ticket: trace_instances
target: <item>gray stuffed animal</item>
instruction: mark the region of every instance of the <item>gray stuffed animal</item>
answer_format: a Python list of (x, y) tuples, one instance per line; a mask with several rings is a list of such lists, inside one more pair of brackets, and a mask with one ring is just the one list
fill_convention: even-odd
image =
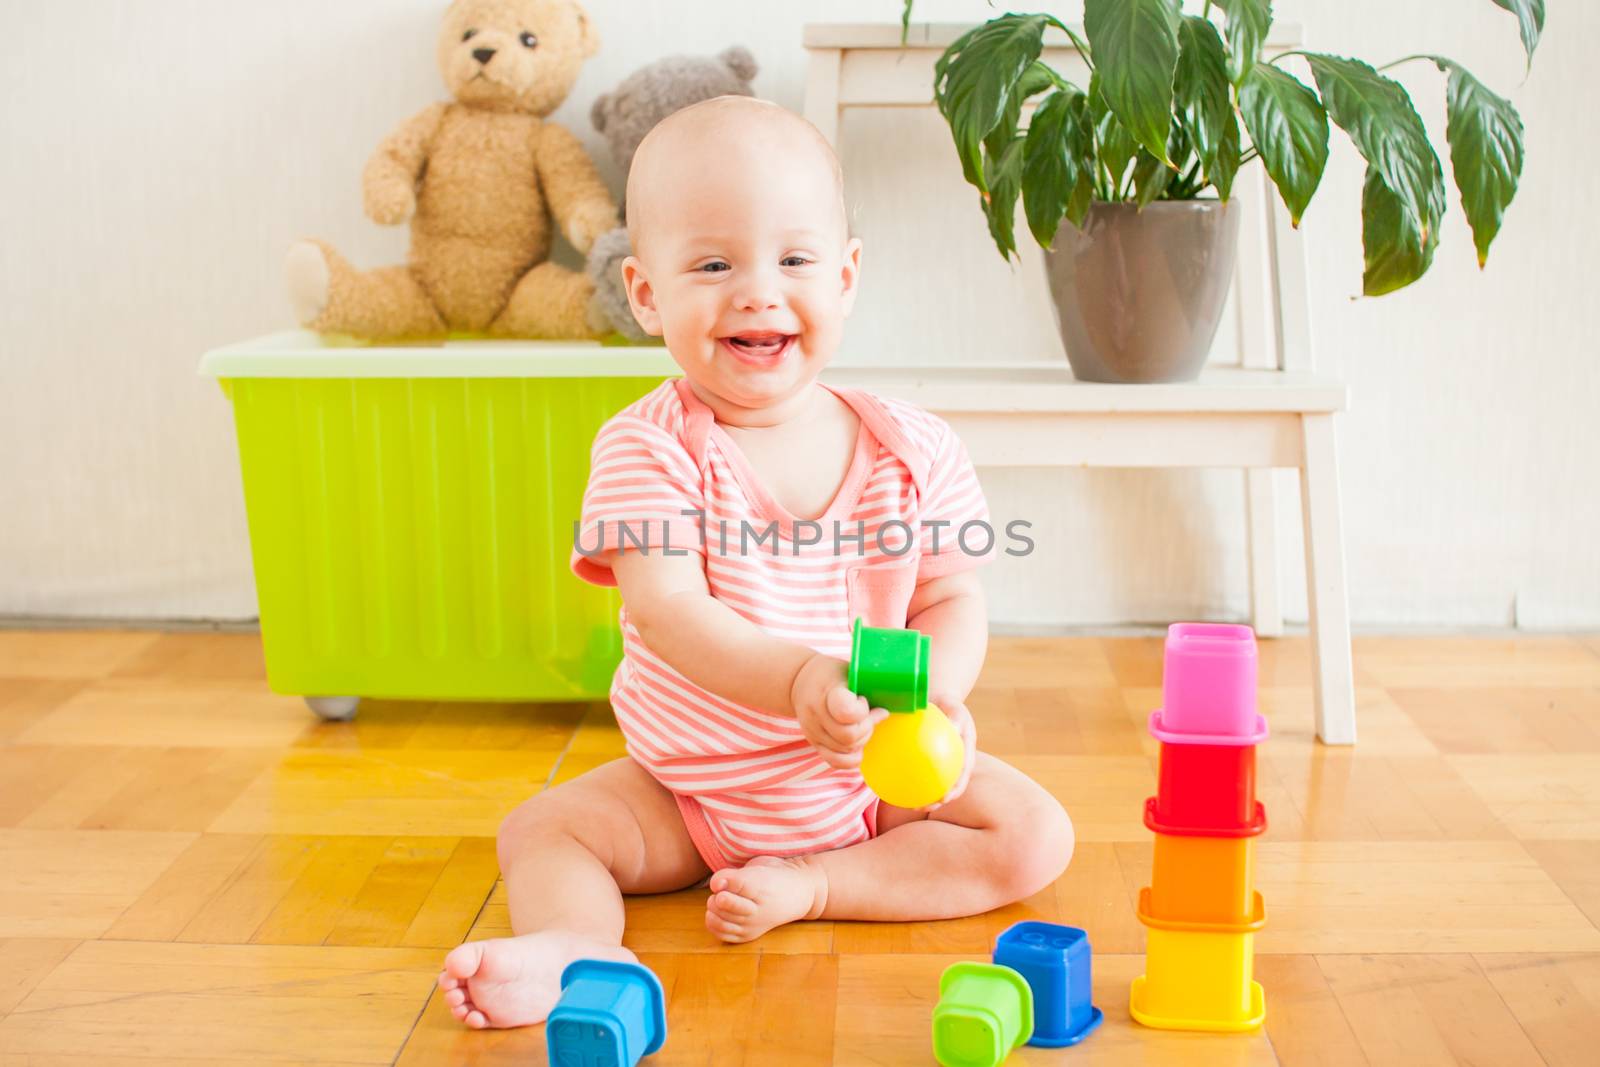
[[(636, 149), (650, 129), (667, 116), (687, 106), (722, 95), (754, 96), (750, 84), (758, 70), (753, 55), (743, 46), (731, 46), (712, 58), (671, 56), (647, 65), (626, 78), (615, 90), (596, 99), (591, 109), (591, 122), (606, 139), (611, 152), (626, 178)], [(621, 278), (621, 262), (632, 252), (625, 226), (597, 236), (587, 256), (587, 272), (597, 287), (594, 301), (621, 333), (636, 341), (649, 338), (634, 319)]]

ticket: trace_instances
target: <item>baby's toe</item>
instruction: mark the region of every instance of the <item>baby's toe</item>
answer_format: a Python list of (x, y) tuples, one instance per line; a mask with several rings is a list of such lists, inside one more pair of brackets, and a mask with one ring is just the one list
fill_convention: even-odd
[(722, 942), (730, 944), (742, 944), (754, 940), (758, 933), (747, 927), (729, 924), (727, 928), (716, 935)]
[(705, 925), (709, 931), (720, 936), (740, 933), (744, 919), (740, 915), (730, 914), (708, 905), (705, 916)]
[(730, 919), (735, 919), (752, 915), (757, 911), (756, 904), (751, 900), (732, 891), (724, 891), (716, 894), (712, 897), (712, 906), (723, 916)]
[(734, 895), (748, 899), (750, 895), (747, 889), (749, 879), (744, 869), (733, 869), (726, 872), (721, 884), (713, 887), (713, 892), (720, 896)]
[(445, 991), (444, 996), (445, 1002), (453, 1008), (465, 1004), (467, 1000), (467, 995), (464, 989), (458, 988), (453, 988)]
[(479, 1010), (473, 1009), (460, 1018), (468, 1026), (475, 1029), (480, 1029), (485, 1028), (488, 1024), (487, 1018), (483, 1012)]
[(446, 974), (457, 979), (468, 979), (477, 973), (482, 963), (484, 951), (483, 942), (469, 942), (456, 947), (445, 957), (444, 966)]

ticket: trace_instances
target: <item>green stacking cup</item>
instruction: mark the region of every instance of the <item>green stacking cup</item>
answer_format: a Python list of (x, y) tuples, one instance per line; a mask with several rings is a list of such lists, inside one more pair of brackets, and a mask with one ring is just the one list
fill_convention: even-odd
[(995, 1067), (1033, 1036), (1033, 991), (1020, 972), (1000, 964), (962, 961), (949, 966), (940, 977), (940, 999), (932, 1014), (933, 1053), (943, 1067)]
[(854, 619), (847, 686), (855, 693), (866, 698), (871, 708), (883, 708), (892, 712), (911, 712), (926, 707), (928, 700), (928, 679), (931, 644), (929, 636), (912, 629), (866, 627), (859, 616)]

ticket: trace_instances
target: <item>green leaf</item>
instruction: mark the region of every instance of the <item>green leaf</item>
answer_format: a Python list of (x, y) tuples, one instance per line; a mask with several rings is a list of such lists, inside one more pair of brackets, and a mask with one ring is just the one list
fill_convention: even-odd
[(1067, 205), (1066, 218), (1076, 227), (1081, 229), (1088, 211), (1094, 200), (1094, 188), (1091, 168), (1080, 173), (1079, 180)]
[(1217, 190), (1221, 200), (1225, 202), (1230, 198), (1232, 183), (1240, 167), (1241, 145), (1238, 121), (1236, 116), (1230, 108), (1224, 127), (1215, 166), (1209, 176), (1210, 180)]
[(991, 155), (998, 154), (1017, 134), (1022, 106), (1027, 99), (1055, 84), (1056, 79), (1050, 68), (1041, 61), (1035, 61), (1024, 72), (1009, 95), (1001, 120), (985, 138), (984, 143)]
[(1178, 56), (1177, 9), (1172, 0), (1085, 0), (1084, 25), (1106, 103), (1137, 141), (1170, 167), (1166, 144), (1173, 99), (1173, 79)]
[(1320, 183), (1328, 155), (1328, 116), (1314, 93), (1294, 77), (1270, 65), (1257, 64), (1239, 87), (1240, 114), (1270, 178), (1279, 190), (1295, 227)]
[[(1092, 132), (1085, 93), (1072, 88), (1065, 88), (1049, 94), (1034, 112), (1025, 140), (1021, 178), (1025, 211), (1030, 229), (1041, 247), (1049, 248), (1065, 214), (1082, 187), (1091, 183), (1093, 163)], [(1073, 223), (1082, 223), (1081, 214)]]
[(1430, 267), (1437, 244), (1437, 232), (1423, 233), (1415, 213), (1382, 181), (1376, 168), (1369, 166), (1363, 188), (1363, 242), (1365, 257), (1363, 288), (1365, 295), (1378, 296), (1403, 288), (1419, 278)]
[[(1363, 211), (1376, 204), (1377, 219), (1365, 219), (1363, 231), (1368, 267), (1365, 289), (1369, 296), (1399, 288), (1420, 276), (1420, 272), (1398, 283), (1401, 265), (1427, 267), (1438, 239), (1445, 201), (1442, 169), (1422, 123), (1404, 89), (1362, 61), (1305, 52), (1331, 119), (1345, 130), (1369, 165)], [(1379, 183), (1393, 196), (1394, 204), (1371, 189)], [(1397, 209), (1404, 217), (1400, 226), (1387, 224)], [(1382, 264), (1383, 273), (1374, 277), (1373, 263)]]
[(1232, 81), (1239, 85), (1257, 62), (1272, 22), (1271, 0), (1216, 0), (1217, 5), (1227, 14), (1226, 32), (1230, 55), (1229, 68)]
[(1176, 172), (1147, 151), (1141, 149), (1133, 171), (1133, 178), (1135, 194), (1134, 201), (1140, 210), (1159, 197), (1176, 176)]
[(1544, 23), (1545, 9), (1544, 0), (1492, 0), (1496, 5), (1516, 15), (1519, 23), (1520, 36), (1524, 45), (1527, 58), (1527, 64), (1531, 69), (1531, 59), (1541, 37)]
[(1504, 211), (1517, 191), (1524, 155), (1523, 124), (1512, 103), (1488, 90), (1464, 68), (1448, 58), (1433, 56), (1432, 60), (1448, 77), (1447, 87), (1448, 131), (1453, 176), (1461, 195), (1462, 206), (1473, 232), (1480, 268), (1486, 263), (1490, 245), (1499, 231)]
[(1179, 29), (1180, 52), (1174, 79), (1174, 102), (1178, 118), (1201, 160), (1202, 173), (1209, 179), (1216, 168), (1226, 126), (1233, 118), (1225, 51), (1221, 39), (1212, 25), (1203, 18), (1191, 16), (1183, 19)]
[(1061, 24), (1050, 15), (1017, 16), (1008, 14), (973, 28), (951, 44), (935, 63), (935, 102), (949, 124), (966, 180), (983, 192), (988, 192), (982, 156), (982, 141), (1004, 120), (1013, 90), (1040, 54), (1045, 26)]
[(1016, 205), (1020, 193), (1024, 138), (1018, 137), (1007, 144), (997, 156), (986, 156), (985, 161), (988, 195), (981, 200), (992, 238), (1003, 257), (1009, 260), (1016, 251), (1014, 232)]
[(914, 0), (904, 0), (903, 9), (901, 18), (902, 30), (901, 42), (902, 46), (906, 43), (909, 30), (909, 26)]
[(1089, 113), (1095, 125), (1095, 136), (1099, 160), (1106, 170), (1110, 186), (1109, 197), (1115, 197), (1120, 188), (1128, 166), (1139, 148), (1133, 137), (1110, 110), (1101, 92), (1097, 75), (1091, 75)]

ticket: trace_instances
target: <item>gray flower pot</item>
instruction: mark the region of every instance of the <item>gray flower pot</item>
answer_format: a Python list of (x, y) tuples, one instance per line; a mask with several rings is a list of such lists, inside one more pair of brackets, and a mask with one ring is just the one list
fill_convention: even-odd
[(1065, 220), (1044, 260), (1060, 333), (1074, 376), (1085, 381), (1133, 383), (1188, 381), (1199, 376), (1217, 328), (1234, 269), (1240, 209), (1215, 200), (1157, 201), (1138, 211), (1133, 204), (1097, 202), (1091, 206), (1081, 231)]

